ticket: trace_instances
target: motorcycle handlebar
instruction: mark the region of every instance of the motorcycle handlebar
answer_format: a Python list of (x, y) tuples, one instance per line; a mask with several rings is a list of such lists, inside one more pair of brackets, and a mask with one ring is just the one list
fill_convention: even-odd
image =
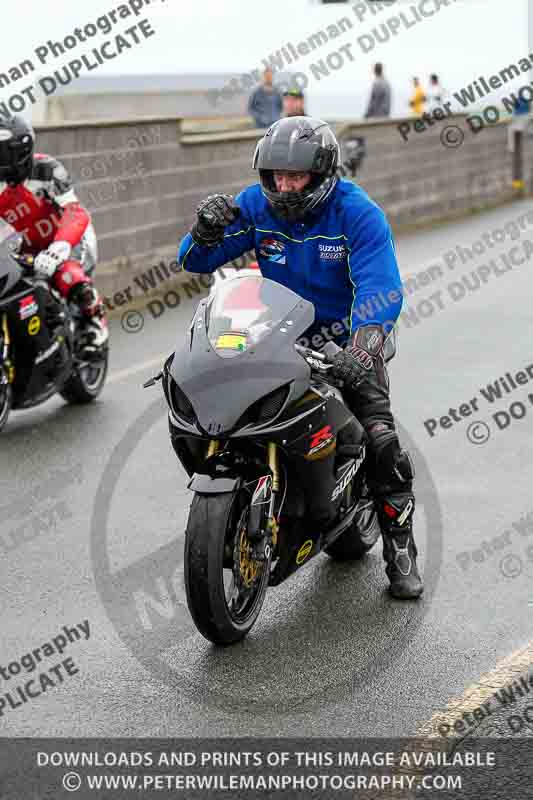
[(33, 268), (35, 259), (34, 256), (26, 254), (13, 254), (13, 256), (20, 266), (29, 268)]
[(331, 362), (325, 354), (319, 352), (303, 346), (295, 344), (295, 350), (302, 355), (307, 358), (312, 358), (316, 360), (325, 364), (330, 364)]
[[(310, 348), (295, 344), (295, 348), (310, 364), (312, 370), (323, 375), (327, 376), (327, 382), (331, 383), (336, 386), (343, 386), (342, 380), (339, 384), (329, 373), (329, 368), (333, 363), (334, 358), (337, 352), (341, 352), (343, 348), (329, 343), (325, 346), (331, 348), (330, 353), (319, 352), (315, 351)], [(362, 376), (360, 381), (365, 380)]]

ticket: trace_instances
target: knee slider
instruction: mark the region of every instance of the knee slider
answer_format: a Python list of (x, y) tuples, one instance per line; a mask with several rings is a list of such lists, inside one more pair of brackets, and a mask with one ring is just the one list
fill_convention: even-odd
[(397, 452), (394, 458), (393, 467), (393, 471), (395, 475), (400, 481), (409, 482), (413, 480), (415, 476), (415, 472), (414, 465), (408, 451), (402, 449)]
[(383, 471), (386, 476), (401, 481), (414, 476), (411, 462), (407, 451), (401, 450), (398, 440), (397, 434), (394, 428), (384, 423), (377, 423), (368, 430), (369, 435), (379, 469)]
[(410, 492), (412, 487), (412, 481), (415, 475), (414, 466), (408, 452), (400, 449), (395, 432), (393, 437), (382, 443), (381, 448), (377, 449), (375, 454), (376, 462), (375, 478), (378, 485), (378, 494), (384, 494), (391, 492)]

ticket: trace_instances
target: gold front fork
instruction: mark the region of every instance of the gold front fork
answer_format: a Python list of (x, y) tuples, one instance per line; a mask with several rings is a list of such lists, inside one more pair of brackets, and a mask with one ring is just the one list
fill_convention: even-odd
[(276, 495), (279, 490), (279, 475), (278, 460), (277, 445), (270, 441), (267, 446), (267, 455), (268, 465), (272, 473), (272, 486), (271, 499), (269, 511), (269, 515), (267, 525), (272, 534), (272, 540), (274, 547), (277, 543), (277, 540), (279, 527), (274, 515), (274, 506)]
[[(271, 497), (267, 527), (271, 531), (273, 544), (276, 545), (279, 527), (274, 515), (274, 506), (276, 494), (279, 490), (279, 475), (277, 445), (273, 442), (269, 442), (267, 446), (267, 457), (268, 465), (272, 473), (272, 488)], [(219, 441), (213, 438), (209, 443), (206, 458), (216, 455), (219, 451)]]
[(9, 330), (7, 324), (7, 317), (5, 313), (2, 317), (2, 329), (4, 337), (4, 352), (2, 353), (2, 357), (5, 365), (8, 379), (9, 383), (12, 383), (14, 379), (14, 368), (12, 364), (7, 361), (7, 356), (9, 351), (10, 339)]
[(211, 439), (209, 443), (206, 457), (208, 458), (217, 454), (219, 450), (219, 441), (215, 439)]
[(279, 492), (279, 472), (278, 467), (277, 446), (274, 442), (269, 442), (267, 446), (267, 454), (268, 464), (270, 469), (272, 473), (273, 479), (272, 488), (273, 492)]

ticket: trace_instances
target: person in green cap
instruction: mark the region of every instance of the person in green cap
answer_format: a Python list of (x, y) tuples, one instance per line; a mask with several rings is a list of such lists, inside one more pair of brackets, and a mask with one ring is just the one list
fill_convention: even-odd
[(296, 87), (285, 91), (283, 95), (283, 117), (306, 116), (305, 105), (305, 100), (303, 92), (301, 89)]

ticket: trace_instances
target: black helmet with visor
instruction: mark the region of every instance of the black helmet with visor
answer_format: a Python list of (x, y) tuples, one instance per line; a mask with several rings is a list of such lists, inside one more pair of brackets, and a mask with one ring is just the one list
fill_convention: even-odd
[(20, 115), (5, 116), (0, 114), (0, 181), (12, 184), (22, 183), (31, 176), (33, 165), (33, 158), (35, 138), (32, 126)]

